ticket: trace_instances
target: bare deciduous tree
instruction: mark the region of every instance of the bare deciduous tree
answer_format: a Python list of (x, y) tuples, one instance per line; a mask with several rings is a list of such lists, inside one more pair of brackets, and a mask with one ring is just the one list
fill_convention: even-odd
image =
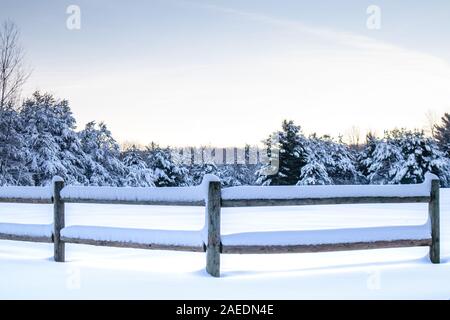
[(20, 95), (20, 91), (23, 85), (31, 73), (25, 70), (24, 65), (24, 51), (19, 42), (19, 29), (12, 21), (5, 21), (0, 27), (0, 111), (1, 111), (8, 106), (14, 105)]
[(359, 127), (355, 126), (352, 126), (348, 131), (348, 140), (350, 145), (354, 147), (359, 147), (360, 143), (361, 132)]
[(434, 136), (435, 134), (435, 126), (438, 122), (439, 119), (435, 110), (428, 109), (426, 113), (425, 113), (427, 124), (425, 129), (430, 136)]

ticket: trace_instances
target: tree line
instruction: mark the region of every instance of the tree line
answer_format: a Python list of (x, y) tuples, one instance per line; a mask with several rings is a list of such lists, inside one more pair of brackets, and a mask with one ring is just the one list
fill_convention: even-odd
[[(60, 100), (47, 93), (36, 92), (18, 108), (8, 104), (0, 109), (0, 185), (42, 186), (50, 184), (54, 175), (60, 176), (71, 185), (160, 187), (169, 186), (188, 186), (200, 184), (203, 175), (211, 173), (220, 176), (223, 186), (256, 185), (310, 185), (333, 184), (385, 184), (418, 183), (423, 181), (425, 173), (429, 171), (439, 176), (442, 186), (450, 186), (450, 114), (445, 114), (440, 125), (435, 125), (435, 137), (427, 137), (422, 131), (401, 129), (387, 131), (382, 138), (368, 135), (366, 144), (359, 148), (354, 148), (329, 136), (303, 135), (301, 128), (290, 121), (284, 121), (280, 130), (274, 133), (264, 142), (272, 161), (268, 164), (215, 164), (212, 158), (205, 157), (202, 162), (189, 164), (178, 159), (179, 154), (169, 147), (162, 147), (154, 143), (143, 149), (131, 146), (122, 151), (105, 123), (89, 122), (81, 131), (76, 131), (76, 123), (67, 100)], [(268, 175), (267, 166), (277, 163), (277, 168)]]
[[(273, 175), (258, 174), (257, 183), (264, 185), (312, 185), (335, 184), (403, 184), (420, 183), (424, 181), (425, 173), (430, 172), (436, 174), (439, 178), (443, 187), (450, 187), (450, 116), (447, 112), (441, 119), (441, 123), (434, 126), (434, 137), (429, 137), (421, 130), (396, 129), (384, 132), (384, 137), (378, 137), (369, 133), (366, 138), (366, 143), (359, 148), (355, 148), (344, 143), (340, 140), (336, 141), (328, 136), (319, 137), (314, 134), (307, 137), (303, 134), (300, 127), (287, 120), (282, 123), (282, 129), (274, 134), (278, 150), (278, 156), (279, 168), (277, 173)], [(268, 138), (265, 143), (268, 148), (272, 148), (273, 138)], [(264, 166), (258, 172), (264, 172)]]

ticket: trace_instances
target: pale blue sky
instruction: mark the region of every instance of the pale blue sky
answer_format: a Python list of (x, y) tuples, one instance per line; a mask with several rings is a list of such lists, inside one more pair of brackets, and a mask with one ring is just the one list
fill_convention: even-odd
[[(34, 71), (24, 91), (25, 95), (36, 89), (51, 92), (70, 101), (80, 128), (89, 120), (105, 120), (119, 141), (135, 140), (144, 144), (152, 140), (167, 144), (232, 144), (257, 143), (278, 126), (282, 119), (291, 118), (304, 127), (304, 131), (345, 135), (351, 126), (356, 125), (364, 132), (370, 129), (379, 132), (394, 126), (422, 128), (426, 123), (425, 114), (430, 109), (439, 115), (450, 108), (450, 1), (330, 1), (298, 1), (230, 0), (226, 1), (160, 0), (109, 1), (105, 0), (73, 1), (0, 0), (0, 20), (11, 19), (20, 27), (28, 63)], [(72, 3), (81, 7), (81, 30), (66, 29), (66, 7)], [(371, 3), (381, 7), (381, 30), (368, 30), (366, 9)]]

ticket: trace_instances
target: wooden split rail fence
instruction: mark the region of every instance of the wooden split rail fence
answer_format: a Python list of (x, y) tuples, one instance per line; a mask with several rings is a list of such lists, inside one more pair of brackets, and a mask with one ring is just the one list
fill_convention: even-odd
[[(201, 187), (171, 188), (137, 188), (142, 193), (149, 192), (155, 195), (164, 194), (159, 197), (130, 197), (90, 196), (92, 188), (101, 188), (106, 196), (113, 190), (120, 195), (122, 188), (132, 193), (132, 188), (88, 187), (64, 187), (64, 182), (60, 179), (54, 179), (53, 190), (48, 195), (32, 192), (30, 196), (20, 196), (19, 187), (0, 187), (0, 202), (15, 203), (53, 204), (53, 229), (50, 235), (33, 235), (17, 232), (2, 232), (0, 227), (0, 239), (54, 243), (54, 261), (65, 262), (65, 244), (70, 243), (117, 247), (200, 252), (206, 252), (206, 269), (209, 274), (216, 277), (220, 277), (220, 254), (296, 253), (407, 247), (422, 246), (430, 246), (429, 255), (432, 263), (440, 263), (439, 244), (439, 181), (437, 177), (428, 174), (423, 184), (394, 186), (323, 186), (243, 187), (221, 188), (220, 182), (215, 179), (202, 183), (204, 190), (203, 200), (197, 197), (178, 197), (177, 194)], [(428, 228), (424, 237), (411, 236), (407, 233), (393, 238), (389, 236), (384, 239), (375, 238), (341, 242), (337, 239), (327, 243), (302, 241), (277, 244), (263, 243), (226, 242), (227, 236), (221, 235), (221, 208), (236, 207), (291, 206), (351, 204), (368, 204), (370, 203), (428, 203), (428, 223), (422, 227)], [(186, 244), (148, 243), (118, 240), (100, 240), (87, 237), (64, 236), (62, 232), (65, 227), (65, 203), (123, 204), (138, 205), (205, 206), (207, 236), (198, 245)], [(384, 228), (373, 228), (376, 234)], [(380, 233), (386, 235), (389, 230), (385, 229)], [(312, 231), (299, 231), (298, 234), (307, 233)], [(76, 192), (70, 192), (70, 188), (75, 188)], [(8, 188), (15, 188), (12, 194)], [(24, 187), (30, 189), (43, 187)], [(345, 232), (353, 229), (344, 229)]]

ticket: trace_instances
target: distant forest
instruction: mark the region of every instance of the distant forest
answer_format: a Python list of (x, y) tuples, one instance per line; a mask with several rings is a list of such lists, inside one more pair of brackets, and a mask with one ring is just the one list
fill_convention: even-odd
[(419, 130), (397, 129), (385, 132), (383, 138), (368, 134), (364, 145), (352, 146), (328, 136), (304, 135), (300, 127), (287, 120), (283, 121), (280, 130), (269, 135), (260, 151), (269, 157), (266, 161), (249, 161), (249, 148), (244, 149), (243, 161), (228, 161), (218, 164), (215, 156), (207, 149), (194, 159), (192, 154), (153, 143), (143, 149), (132, 145), (122, 151), (105, 123), (89, 122), (81, 131), (76, 131), (76, 121), (66, 100), (59, 100), (51, 95), (36, 92), (19, 106), (8, 104), (0, 108), (0, 185), (49, 185), (54, 175), (61, 176), (67, 184), (103, 186), (188, 186), (200, 184), (204, 174), (215, 174), (221, 179), (223, 186), (256, 185), (313, 185), (336, 184), (398, 184), (421, 183), (427, 171), (438, 175), (444, 188), (450, 186), (450, 114), (445, 114), (439, 123), (434, 126), (434, 136), (428, 136)]

